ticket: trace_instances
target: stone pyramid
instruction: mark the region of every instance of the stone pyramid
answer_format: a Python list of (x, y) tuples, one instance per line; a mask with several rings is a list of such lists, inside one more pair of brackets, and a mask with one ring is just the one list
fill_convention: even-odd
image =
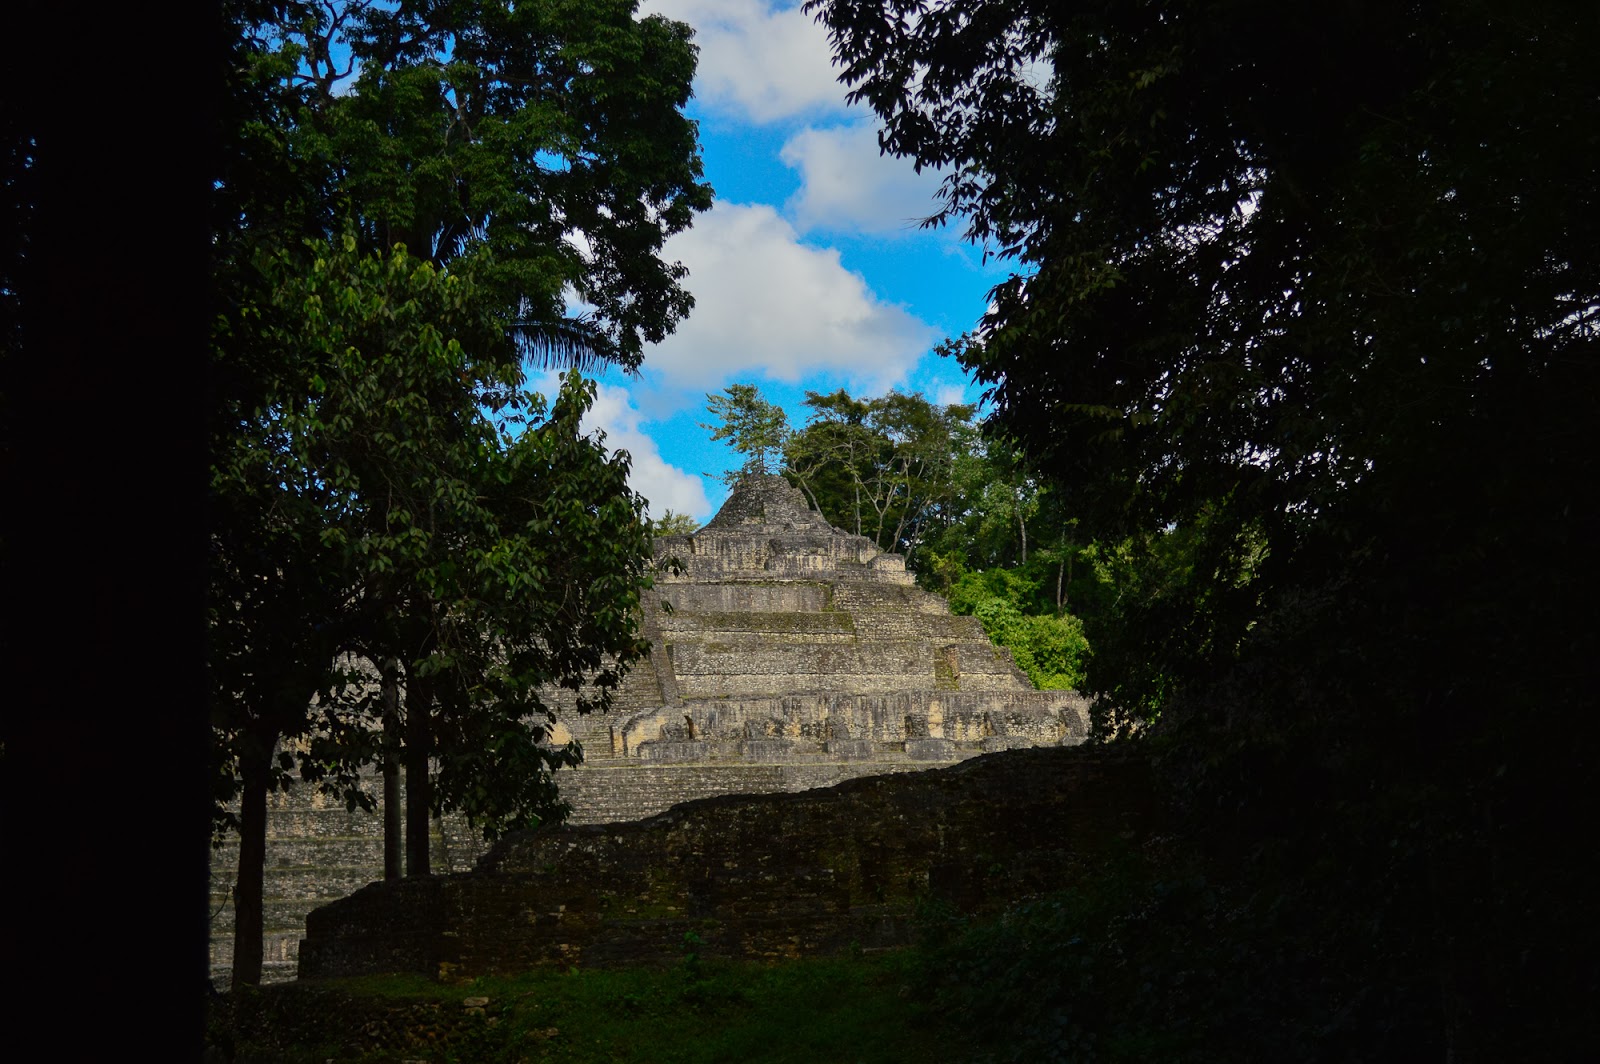
[(649, 660), (632, 671), (612, 714), (564, 721), (585, 747), (585, 766), (560, 781), (578, 822), (629, 819), (661, 811), (677, 801), (714, 794), (802, 790), (876, 772), (924, 768), (991, 750), (1082, 742), (1087, 733), (1087, 705), (1075, 692), (1036, 692), (1006, 650), (992, 645), (975, 618), (952, 616), (945, 601), (916, 587), (900, 556), (880, 552), (871, 540), (835, 529), (780, 475), (741, 478), (718, 514), (697, 533), (659, 539), (656, 553), (664, 568), (647, 603), (643, 630), (653, 645)]

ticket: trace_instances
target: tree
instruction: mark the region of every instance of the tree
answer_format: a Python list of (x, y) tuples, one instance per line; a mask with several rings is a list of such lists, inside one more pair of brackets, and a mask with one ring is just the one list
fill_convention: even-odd
[(959, 550), (966, 565), (982, 569), (1005, 565), (1026, 565), (1028, 561), (1029, 529), (1049, 492), (1042, 479), (1032, 474), (1023, 455), (1003, 437), (985, 437), (975, 428), (967, 429), (965, 443), (954, 456), (951, 474), (956, 501), (940, 531), (940, 550)]
[(658, 537), (692, 534), (698, 530), (700, 525), (692, 516), (675, 512), (669, 508), (658, 518), (651, 521), (653, 536)]
[[(295, 757), (274, 747), (319, 730), (317, 742), (299, 751), (300, 775), (361, 801), (353, 773), (365, 759), (405, 757), (411, 770), (411, 871), (425, 873), (428, 812), (459, 808), (489, 834), (562, 813), (548, 771), (577, 755), (545, 744), (547, 685), (575, 688), (580, 712), (603, 704), (640, 649), (633, 627), (649, 544), (640, 500), (625, 488), (625, 467), (577, 429), (593, 390), (570, 380), (552, 408), (522, 394), (521, 358), (636, 365), (644, 342), (662, 337), (690, 306), (680, 266), (659, 261), (661, 242), (709, 203), (684, 105), (694, 65), (686, 27), (657, 18), (634, 21), (631, 4), (237, 4), (228, 11), (236, 33), (214, 243), (221, 308), (214, 334), (210, 597), (214, 762), (219, 808), (241, 791), (235, 983), (256, 982), (260, 972), (260, 885), (266, 793), (287, 782)], [(384, 676), (382, 704), (345, 664), (354, 653)], [(584, 319), (561, 316), (569, 286), (596, 309)]]
[[(594, 389), (570, 379), (553, 409), (504, 387), (505, 364), (471, 360), (455, 331), (486, 346), (507, 342), (470, 282), (395, 253), (385, 258), (358, 255), (351, 240), (301, 273), (288, 255), (279, 258), (278, 302), (255, 333), (260, 342), (298, 355), (313, 377), (301, 395), (290, 389), (247, 416), (215, 450), (213, 503), (245, 512), (215, 523), (211, 668), (223, 799), (241, 782), (241, 863), (236, 905), (236, 981), (260, 966), (260, 880), (266, 792), (287, 782), (291, 754), (271, 760), (277, 741), (317, 734), (300, 752), (300, 774), (359, 801), (355, 772), (375, 755), (408, 768), (407, 873), (427, 874), (429, 815), (458, 808), (488, 836), (562, 815), (550, 771), (576, 761), (576, 750), (547, 746), (552, 714), (542, 689), (557, 684), (584, 689), (578, 711), (605, 706), (624, 669), (644, 651), (633, 629), (649, 555), (641, 502), (626, 487), (626, 459), (612, 459), (578, 428)], [(341, 658), (353, 653), (406, 689), (403, 732), (393, 702), (379, 706)], [(528, 422), (516, 436), (494, 424), (493, 415)], [(492, 331), (473, 338), (474, 323)]]
[(741, 467), (724, 475), (725, 482), (731, 484), (745, 474), (765, 474), (773, 470), (772, 463), (782, 452), (790, 433), (785, 412), (762, 397), (754, 385), (734, 384), (726, 388), (722, 394), (707, 394), (707, 411), (718, 423), (700, 426), (712, 430), (712, 440), (727, 440), (735, 452), (746, 457)]
[(989, 598), (978, 604), (973, 612), (994, 642), (1011, 650), (1018, 665), (1038, 689), (1077, 689), (1084, 682), (1083, 664), (1090, 653), (1081, 622), (1073, 616), (1023, 615), (1013, 605), (1002, 598)]
[(804, 430), (794, 434), (785, 445), (785, 470), (833, 524), (874, 540), (882, 550), (908, 554), (914, 552), (951, 497), (953, 468), (967, 437), (972, 407), (957, 405), (940, 408), (918, 393), (891, 392), (881, 397), (859, 401), (842, 389), (830, 395), (807, 392), (806, 404), (813, 411)]
[(812, 409), (806, 427), (790, 437), (784, 449), (785, 470), (811, 500), (812, 505), (836, 526), (862, 536), (869, 481), (886, 444), (866, 423), (872, 407), (868, 401), (854, 399), (842, 388), (830, 396), (808, 391), (805, 404)]
[(994, 421), (1074, 493), (1075, 507), (1098, 533), (1163, 528), (1224, 504), (1258, 522), (1274, 554), (1303, 539), (1324, 509), (1358, 485), (1448, 441), (1460, 421), (1498, 413), (1497, 396), (1527, 411), (1530, 387), (1566, 394), (1600, 318), (1590, 257), (1595, 138), (1565, 131), (1586, 128), (1592, 94), (1566, 91), (1581, 67), (1565, 5), (1455, 4), (1421, 11), (1296, 13), (1254, 3), (1213, 18), (1205, 5), (1034, 4), (1028, 0), (966, 0), (903, 19), (911, 4), (813, 0), (829, 28), (854, 97), (879, 112), (884, 149), (947, 170), (936, 225), (965, 217), (969, 233), (1019, 268), (997, 291), (980, 337), (956, 352), (993, 389)]
[[(317, 179), (307, 218), (333, 235), (353, 220), (361, 248), (386, 250), (399, 242), (436, 265), (465, 257), (484, 257), (478, 280), (513, 314), (513, 333), (528, 354), (638, 366), (645, 342), (659, 342), (693, 304), (681, 285), (685, 268), (659, 259), (664, 241), (710, 205), (711, 190), (703, 183), (694, 126), (684, 115), (695, 64), (688, 26), (657, 16), (635, 19), (635, 0), (556, 0), (535, 4), (472, 0), (444, 4), (323, 1), (290, 5), (249, 25), (260, 42), (259, 64), (282, 84), (289, 114), (273, 132), (281, 150)], [(594, 309), (576, 318), (565, 315), (568, 290)]]
[(872, 402), (868, 422), (889, 444), (884, 465), (875, 478), (880, 488), (871, 495), (877, 520), (874, 538), (882, 549), (912, 555), (941, 506), (952, 498), (954, 461), (974, 408), (962, 405), (936, 406), (919, 393), (892, 392)]
[[(1538, 973), (1568, 970), (1594, 943), (1564, 934), (1582, 892), (1553, 856), (1560, 845), (1529, 830), (1583, 799), (1569, 784), (1598, 753), (1576, 666), (1599, 650), (1586, 548), (1597, 528), (1593, 405), (1600, 394), (1600, 180), (1600, 77), (1580, 44), (1600, 28), (1594, 10), (1549, 0), (1380, 6), (955, 0), (932, 7), (895, 0), (811, 0), (829, 30), (853, 97), (879, 114), (883, 149), (945, 171), (936, 225), (964, 219), (969, 234), (1015, 266), (960, 360), (991, 388), (991, 428), (1011, 437), (1071, 500), (1086, 533), (1105, 542), (1152, 543), (1169, 534), (1162, 609), (1127, 612), (1119, 676), (1090, 673), (1105, 723), (1158, 721), (1194, 809), (1229, 810), (1238, 829), (1312, 895), (1336, 903), (1317, 948), (1348, 963), (1351, 985), (1417, 971), (1442, 1012), (1429, 1053), (1553, 1056), (1580, 992)], [(1359, 963), (1340, 936), (1375, 924), (1438, 929), (1397, 936)], [(1560, 771), (1541, 738), (1561, 735)], [(1316, 864), (1315, 852), (1339, 854), (1337, 870)], [(1515, 1031), (1487, 1021), (1516, 1013)]]

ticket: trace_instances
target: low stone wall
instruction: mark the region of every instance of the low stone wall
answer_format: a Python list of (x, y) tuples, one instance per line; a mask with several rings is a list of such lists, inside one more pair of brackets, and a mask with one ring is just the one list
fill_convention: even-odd
[(299, 954), (301, 978), (385, 972), (416, 972), (446, 978), (513, 972), (541, 965), (598, 966), (676, 961), (687, 933), (699, 935), (705, 956), (775, 958), (905, 944), (916, 905), (930, 898), (969, 912), (997, 909), (1026, 896), (1070, 886), (1091, 855), (1153, 831), (1159, 822), (1146, 763), (1099, 748), (1020, 749), (982, 756), (948, 768), (855, 779), (833, 787), (780, 795), (718, 797), (691, 802), (641, 822), (566, 827), (511, 837), (494, 847), (471, 873), (375, 885), (310, 913)]
[[(378, 813), (352, 812), (308, 786), (298, 785), (270, 797), (264, 895), (264, 983), (293, 980), (308, 911), (383, 878), (382, 821)], [(786, 793), (831, 785), (860, 776), (926, 769), (927, 761), (884, 762), (881, 749), (843, 750), (829, 758), (766, 764), (696, 760), (680, 763), (598, 758), (557, 776), (563, 797), (573, 805), (572, 824), (592, 824), (645, 818), (688, 800), (732, 793)], [(210, 900), (210, 977), (217, 987), (227, 987), (231, 981), (233, 914), (230, 894), (237, 868), (237, 841), (231, 840), (212, 854)], [(436, 871), (468, 872), (489, 847), (454, 814), (435, 822), (430, 855)]]
[[(573, 806), (572, 825), (639, 820), (686, 801), (727, 794), (782, 794), (829, 786), (859, 777), (927, 770), (931, 765), (1032, 741), (1028, 738), (993, 737), (957, 746), (937, 739), (885, 744), (866, 739), (830, 739), (803, 743), (816, 751), (768, 750), (766, 758), (709, 759), (711, 743), (651, 743), (645, 748), (660, 759), (610, 758), (608, 735), (626, 722), (622, 714), (583, 720), (590, 729), (580, 736), (596, 756), (577, 769), (557, 774), (562, 796)], [(382, 823), (378, 813), (351, 811), (305, 784), (270, 797), (264, 895), (265, 942), (264, 983), (294, 979), (308, 911), (381, 879), (383, 866)], [(231, 977), (233, 916), (230, 894), (237, 865), (236, 839), (211, 854), (210, 975), (216, 986), (227, 987)], [(444, 872), (467, 872), (489, 847), (454, 814), (436, 822), (430, 851), (434, 869)], [(737, 714), (744, 707), (735, 702), (720, 708)], [(682, 747), (678, 761), (670, 758), (673, 746)]]

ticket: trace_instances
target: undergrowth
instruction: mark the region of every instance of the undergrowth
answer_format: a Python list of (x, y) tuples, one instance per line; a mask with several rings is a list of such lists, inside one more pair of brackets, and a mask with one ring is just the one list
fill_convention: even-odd
[(228, 1023), (222, 1010), (213, 1011), (209, 1059), (220, 1062), (337, 1062), (341, 1064), (479, 1064), (643, 1062), (650, 1064), (818, 1064), (888, 1064), (959, 1059), (969, 1055), (958, 1034), (935, 1022), (914, 994), (915, 962), (908, 953), (791, 960), (767, 965), (702, 959), (690, 941), (682, 964), (672, 969), (546, 971), (445, 986), (414, 977), (377, 977), (265, 988), (252, 994), (248, 1021)]

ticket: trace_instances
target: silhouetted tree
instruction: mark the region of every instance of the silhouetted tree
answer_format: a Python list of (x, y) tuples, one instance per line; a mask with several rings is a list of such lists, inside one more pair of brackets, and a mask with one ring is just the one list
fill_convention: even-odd
[[(1382, 984), (1404, 1000), (1354, 999), (1318, 1036), (1352, 1056), (1431, 1053), (1466, 1059), (1563, 1056), (1585, 1041), (1573, 1025), (1596, 981), (1594, 929), (1560, 838), (1538, 832), (1586, 802), (1580, 786), (1600, 751), (1582, 664), (1600, 653), (1593, 611), (1597, 403), (1600, 385), (1600, 72), (1587, 53), (1600, 11), (1555, 0), (1478, 0), (1422, 5), (1143, 4), (1025, 0), (810, 0), (828, 26), (852, 98), (878, 113), (883, 149), (945, 173), (936, 225), (959, 220), (1013, 269), (960, 358), (990, 388), (991, 422), (1068, 496), (1087, 536), (1140, 550), (1142, 603), (1122, 614), (1116, 676), (1092, 666), (1103, 724), (1156, 722), (1191, 808), (1226, 817), (1241, 852), (1293, 879), (1275, 895), (1299, 912), (1313, 895), (1329, 907), (1297, 947), (1320, 958), (1321, 999)], [(1392, 1044), (1383, 1016), (1427, 1017)]]

